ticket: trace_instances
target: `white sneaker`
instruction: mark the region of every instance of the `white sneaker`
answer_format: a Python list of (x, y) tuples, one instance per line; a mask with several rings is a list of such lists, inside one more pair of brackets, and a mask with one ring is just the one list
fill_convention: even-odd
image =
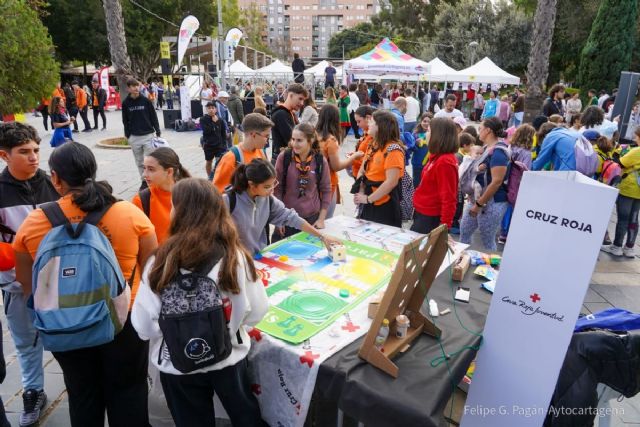
[(612, 244), (613, 245), (603, 246), (602, 245), (601, 250), (616, 256), (623, 256), (623, 251), (622, 247), (616, 246)]
[(624, 256), (630, 258), (635, 258), (635, 248), (633, 247), (630, 248), (625, 246), (622, 251)]

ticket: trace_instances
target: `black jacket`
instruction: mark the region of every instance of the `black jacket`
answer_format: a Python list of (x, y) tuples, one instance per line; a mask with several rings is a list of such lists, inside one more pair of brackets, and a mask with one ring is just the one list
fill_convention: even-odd
[(122, 118), (126, 137), (128, 138), (132, 135), (147, 135), (154, 132), (158, 134), (161, 132), (156, 112), (152, 102), (140, 94), (137, 98), (127, 97), (122, 104)]
[[(16, 180), (9, 172), (6, 167), (0, 175), (0, 229), (0, 241), (9, 243), (13, 242), (15, 234), (29, 213), (42, 203), (58, 200), (60, 196), (44, 171), (39, 169), (33, 177), (26, 181)], [(20, 291), (20, 285), (15, 282), (15, 270), (0, 272), (0, 285), (4, 290), (13, 291)]]
[(292, 112), (282, 105), (278, 105), (273, 111), (271, 115), (271, 119), (274, 124), (272, 131), (272, 152), (276, 158), (282, 148), (286, 148), (291, 138), (293, 129), (297, 122), (294, 111)]
[(212, 118), (207, 113), (199, 120), (203, 131), (203, 144), (206, 145), (216, 147), (226, 147), (226, 127), (224, 121), (220, 118), (214, 122)]
[(300, 58), (297, 59), (294, 59), (293, 63), (292, 61), (292, 70), (294, 73), (294, 81), (297, 83), (303, 83), (304, 81), (304, 76), (305, 66), (304, 61)]
[(99, 106), (95, 107), (93, 106), (93, 102), (91, 102), (92, 109), (93, 108), (95, 108), (104, 109), (106, 104), (107, 98), (107, 94), (106, 90), (100, 87), (97, 90), (92, 88), (91, 93), (91, 99), (93, 100), (97, 96)]
[(574, 408), (582, 412), (572, 414), (571, 411), (558, 412), (556, 417), (551, 410), (544, 423), (544, 427), (568, 427), (591, 426), (595, 417), (599, 399), (596, 389), (599, 382), (606, 385), (628, 398), (640, 393), (640, 331), (623, 332), (619, 333), (605, 330), (592, 330), (574, 334), (568, 349), (550, 405), (557, 410)]

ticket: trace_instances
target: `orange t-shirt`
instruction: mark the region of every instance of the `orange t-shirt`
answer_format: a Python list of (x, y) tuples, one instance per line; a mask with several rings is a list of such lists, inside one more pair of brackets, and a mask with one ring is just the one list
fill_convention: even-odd
[[(125, 280), (129, 280), (136, 264), (139, 251), (139, 237), (154, 234), (154, 226), (144, 213), (128, 202), (121, 201), (114, 204), (105, 214), (98, 224), (99, 229), (105, 234), (112, 246)], [(42, 210), (38, 208), (30, 213), (20, 227), (13, 243), (14, 251), (21, 253), (29, 253), (34, 260), (38, 247), (43, 238), (51, 229), (51, 224)], [(71, 195), (67, 195), (58, 200), (60, 207), (71, 223), (80, 222), (87, 214), (72, 203)], [(140, 267), (136, 272), (136, 277), (131, 285), (131, 303), (133, 303), (138, 288)]]
[(78, 88), (75, 92), (76, 100), (76, 104), (79, 109), (83, 109), (87, 104), (87, 97), (86, 93), (82, 88)]
[[(369, 146), (373, 139), (371, 136), (365, 133), (360, 139), (358, 143), (356, 151), (362, 152), (366, 154), (368, 151)], [(363, 162), (363, 158), (353, 161), (352, 166), (352, 171), (353, 177), (357, 178), (358, 174)]]
[[(386, 169), (396, 168), (400, 170), (399, 178), (403, 177), (405, 164), (404, 157), (404, 153), (400, 149), (396, 149), (389, 152), (387, 151), (389, 146), (393, 144), (399, 144), (398, 142), (390, 141), (380, 150), (370, 150), (367, 156), (368, 160), (366, 163), (365, 175), (369, 181), (380, 182), (384, 182), (386, 178)], [(373, 203), (376, 205), (382, 205), (390, 200), (390, 196), (388, 194)], [(379, 187), (373, 187), (374, 192)]]
[[(152, 186), (150, 189), (151, 194), (150, 201), (150, 219), (155, 228), (158, 244), (161, 245), (168, 237), (170, 225), (170, 214), (172, 206), (171, 192), (163, 190), (160, 188)], [(130, 201), (142, 211), (143, 211), (142, 201), (138, 192)]]
[[(231, 179), (236, 167), (236, 159), (234, 153), (230, 150), (220, 159), (215, 171), (215, 174), (213, 180), (213, 184), (218, 190), (222, 194), (227, 186), (231, 184)], [(254, 159), (266, 159), (264, 152), (260, 149), (256, 149), (251, 151), (247, 151), (237, 145), (238, 150), (242, 150), (242, 157), (244, 164), (248, 164)]]
[(59, 97), (65, 100), (66, 102), (66, 98), (64, 92), (61, 88), (57, 88), (52, 92), (52, 96), (55, 97)]
[(330, 156), (334, 155), (335, 153), (339, 153), (339, 144), (337, 140), (334, 136), (330, 135), (327, 139), (319, 139), (319, 144), (321, 151), (329, 164), (331, 188), (332, 194), (336, 192), (339, 182), (338, 172), (333, 170), (331, 167)]

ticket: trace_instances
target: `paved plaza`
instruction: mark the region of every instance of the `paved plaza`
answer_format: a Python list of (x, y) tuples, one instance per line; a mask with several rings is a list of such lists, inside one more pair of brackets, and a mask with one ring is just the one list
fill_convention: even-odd
[[(601, 252), (590, 286), (583, 304), (583, 313), (591, 313), (613, 306), (640, 312), (640, 258), (631, 261), (618, 259)], [(107, 130), (73, 134), (76, 141), (92, 148), (98, 162), (98, 179), (107, 179), (114, 188), (114, 194), (123, 199), (131, 199), (140, 186), (140, 179), (130, 150), (98, 148), (95, 143), (103, 139), (123, 136), (121, 116), (119, 111), (107, 112)], [(61, 370), (50, 353), (45, 353), (45, 390), (49, 399), (40, 423), (41, 426), (61, 427), (70, 425), (68, 418), (68, 404)], [(20, 372), (13, 344), (2, 313), (1, 316), (3, 325), (2, 336), (7, 367), (7, 377), (1, 388), (1, 393), (11, 424), (16, 427), (22, 406)], [(177, 133), (172, 130), (163, 130), (163, 136), (178, 154), (184, 167), (194, 176), (205, 177), (203, 152), (199, 144), (200, 132)], [(607, 426), (640, 426), (640, 396), (611, 404), (622, 409)], [(52, 150), (48, 143), (52, 132), (45, 132), (41, 118), (28, 114), (27, 121), (37, 129), (41, 136), (41, 167), (48, 172), (47, 161)], [(341, 194), (345, 195), (344, 204), (337, 207), (335, 215), (353, 215), (355, 208), (349, 191), (353, 181), (344, 171), (340, 173)], [(454, 419), (459, 420), (465, 395), (457, 391), (454, 407)], [(342, 147), (343, 155), (354, 150), (354, 137), (348, 137)], [(164, 125), (163, 118), (159, 115), (160, 125)], [(610, 223), (610, 233), (614, 229)], [(532, 253), (532, 265), (535, 257)], [(448, 408), (444, 414), (450, 414)], [(0, 160), (0, 167), (5, 167)], [(601, 421), (600, 426), (606, 425)]]

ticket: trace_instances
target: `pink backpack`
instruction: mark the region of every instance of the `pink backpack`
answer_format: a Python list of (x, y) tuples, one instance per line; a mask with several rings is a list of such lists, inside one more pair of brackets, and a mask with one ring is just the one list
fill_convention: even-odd
[(519, 189), (520, 183), (522, 179), (524, 173), (530, 169), (521, 161), (516, 161), (512, 159), (510, 166), (510, 170), (508, 179), (507, 184), (507, 199), (510, 204), (515, 206), (516, 201)]

